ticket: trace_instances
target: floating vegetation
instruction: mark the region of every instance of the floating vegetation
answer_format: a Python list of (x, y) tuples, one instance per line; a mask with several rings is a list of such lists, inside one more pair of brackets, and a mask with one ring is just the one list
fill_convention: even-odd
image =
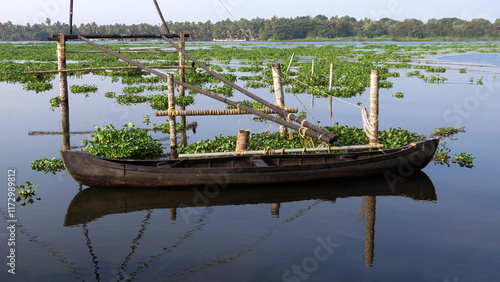
[(459, 128), (451, 127), (443, 127), (437, 128), (431, 132), (431, 137), (435, 137), (450, 138), (459, 133), (465, 133), (465, 126)]
[(28, 81), (23, 85), (23, 89), (27, 91), (34, 91), (37, 93), (38, 93), (50, 90), (53, 88), (53, 84), (51, 82), (39, 81)]
[(404, 93), (402, 92), (397, 92), (391, 96), (394, 96), (392, 97), (399, 98), (404, 98)]
[(149, 100), (148, 97), (134, 94), (123, 94), (125, 95), (120, 95), (116, 97), (116, 101), (120, 104), (124, 105), (128, 105), (142, 103), (146, 102)]
[(49, 100), (51, 107), (51, 108), (53, 112), (55, 108), (60, 106), (61, 102), (61, 100), (60, 96), (55, 96), (57, 97), (52, 98)]
[(146, 129), (135, 128), (132, 122), (123, 126), (124, 127), (120, 130), (115, 129), (113, 125), (105, 125), (102, 129), (95, 125), (96, 132), (91, 135), (92, 140), (83, 139), (84, 146), (82, 150), (93, 154), (99, 156), (120, 159), (156, 159), (164, 156), (162, 144), (151, 137)]
[(83, 93), (85, 94), (90, 93), (94, 93), (98, 91), (98, 87), (95, 85), (90, 85), (84, 84), (82, 85), (72, 85), (70, 88), (71, 92), (74, 93)]
[(467, 68), (461, 68), (460, 70), (459, 68), (459, 73), (467, 73)]
[[(170, 132), (170, 124), (167, 120), (167, 122), (157, 125), (158, 124), (153, 124), (151, 128), (152, 131), (157, 132), (161, 132), (165, 134), (169, 134)], [(185, 127), (184, 125), (180, 123), (176, 123), (176, 130), (177, 132), (181, 132), (185, 131)]]
[(16, 202), (21, 202), (22, 199), (24, 203), (21, 203), (21, 206), (26, 206), (27, 202), (28, 204), (32, 204), (37, 200), (41, 200), (41, 198), (37, 198), (35, 194), (36, 190), (41, 185), (35, 185), (30, 181), (26, 181), (26, 185), (20, 185), (16, 186), (16, 187), (18, 191), (18, 197), (16, 198)]
[(144, 86), (130, 86), (122, 88), (122, 92), (126, 94), (136, 94), (144, 92), (144, 91), (146, 87)]
[(453, 163), (457, 163), (460, 167), (472, 168), (474, 165), (473, 166), (473, 161), (475, 158), (476, 157), (472, 157), (472, 154), (465, 152), (461, 152), (463, 153), (455, 154), (452, 160)]
[(107, 98), (115, 98), (116, 96), (116, 92), (106, 92), (104, 96)]
[(50, 172), (54, 174), (61, 171), (65, 170), (65, 168), (62, 160), (54, 157), (50, 159), (46, 158), (40, 159), (38, 159), (32, 162), (31, 164), (32, 170), (41, 171), (45, 172), (46, 173)]
[(169, 108), (168, 97), (167, 95), (163, 94), (157, 94), (159, 95), (155, 95), (150, 99), (151, 107), (155, 110), (160, 111), (164, 111), (168, 109)]
[(175, 96), (175, 104), (178, 106), (182, 107), (186, 107), (190, 105), (194, 104), (194, 97), (189, 95), (187, 96)]

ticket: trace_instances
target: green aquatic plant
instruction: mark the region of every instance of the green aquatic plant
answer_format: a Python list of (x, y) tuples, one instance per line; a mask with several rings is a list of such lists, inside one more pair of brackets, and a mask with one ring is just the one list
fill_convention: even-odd
[(394, 96), (392, 97), (399, 98), (404, 98), (404, 93), (402, 92), (397, 92), (391, 96)]
[(61, 100), (60, 96), (56, 96), (56, 97), (50, 99), (49, 102), (51, 105), (51, 109), (53, 112), (55, 108), (60, 106), (61, 102)]
[(472, 154), (465, 152), (461, 152), (463, 153), (455, 154), (452, 160), (453, 163), (457, 163), (460, 167), (472, 168), (474, 165), (473, 166), (473, 161), (475, 158), (476, 157), (472, 157)]
[(98, 91), (98, 87), (95, 85), (90, 85), (84, 84), (82, 85), (72, 85), (70, 88), (71, 92), (74, 93), (83, 93), (85, 94), (90, 93), (94, 93)]
[(41, 171), (46, 172), (44, 173), (52, 172), (50, 173), (56, 174), (56, 172), (59, 172), (65, 170), (65, 168), (62, 160), (54, 157), (50, 159), (46, 158), (38, 159), (32, 162), (31, 164), (32, 170)]
[(115, 129), (113, 125), (108, 124), (101, 128), (95, 126), (95, 133), (91, 135), (91, 140), (83, 140), (84, 146), (82, 150), (98, 156), (121, 159), (156, 159), (164, 156), (162, 144), (155, 140), (149, 135), (147, 130), (134, 127), (133, 123), (130, 123), (123, 126), (123, 128), (119, 130)]

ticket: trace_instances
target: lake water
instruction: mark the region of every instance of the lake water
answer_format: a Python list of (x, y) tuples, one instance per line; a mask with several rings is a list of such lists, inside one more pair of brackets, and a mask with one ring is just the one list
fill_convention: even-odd
[[(21, 84), (1, 83), (0, 123), (3, 133), (0, 139), (2, 186), (0, 207), (4, 226), (0, 231), (1, 261), (9, 263), (11, 248), (15, 249), (15, 275), (8, 274), (6, 266), (0, 275), (1, 281), (119, 281), (123, 280), (154, 281), (440, 281), (496, 281), (500, 275), (498, 264), (500, 260), (500, 180), (497, 142), (499, 138), (500, 68), (497, 54), (470, 53), (433, 57), (432, 64), (447, 67), (445, 84), (429, 84), (401, 72), (401, 77), (392, 79), (394, 88), (380, 91), (380, 129), (399, 127), (422, 133), (444, 126), (466, 127), (466, 133), (457, 135), (458, 140), (444, 140), (453, 153), (470, 152), (476, 158), (472, 169), (431, 163), (422, 173), (416, 173), (391, 187), (384, 178), (251, 187), (198, 187), (186, 189), (104, 189), (81, 187), (64, 171), (54, 174), (32, 171), (31, 162), (37, 159), (59, 157), (61, 135), (32, 135), (33, 131), (60, 132), (60, 109), (51, 110), (48, 100), (58, 95), (58, 79), (54, 80), (54, 89), (40, 94), (24, 91)], [(153, 111), (145, 105), (121, 106), (98, 94), (82, 95), (70, 94), (70, 131), (92, 131), (94, 125), (134, 123), (144, 128), (143, 117), (150, 114), (152, 123), (161, 123), (163, 118), (153, 118)], [(188, 131), (189, 143), (219, 135), (235, 135), (238, 129), (248, 129), (255, 133), (266, 131), (270, 124), (250, 121), (248, 116), (234, 117), (188, 117), (188, 122), (197, 121), (197, 132)], [(333, 123), (361, 126), (361, 116), (358, 109), (337, 101), (333, 105), (333, 119), (329, 122), (327, 100), (317, 98), (312, 109), (309, 95), (298, 95), (299, 101), (287, 94), (286, 106), (307, 106), (315, 120), (326, 126)], [(34, 203), (15, 204), (15, 232), (11, 233), (7, 203), (9, 171), (17, 185), (30, 181), (39, 185)], [(97, 84), (101, 93), (119, 90), (122, 86), (108, 79), (86, 74), (81, 78), (69, 78), (69, 84)], [(199, 96), (193, 109), (224, 108), (222, 104)], [(72, 134), (71, 146), (80, 147), (90, 134)], [(348, 100), (354, 103), (367, 101), (366, 94)], [(259, 89), (257, 93), (271, 101), (274, 95)], [(471, 76), (475, 81), (482, 76), (484, 85), (467, 82)], [(398, 90), (404, 93), (404, 100), (391, 97)], [(467, 67), (467, 74), (460, 74), (458, 68)], [(154, 138), (165, 137), (160, 133), (153, 133)], [(244, 99), (236, 94), (235, 101)]]

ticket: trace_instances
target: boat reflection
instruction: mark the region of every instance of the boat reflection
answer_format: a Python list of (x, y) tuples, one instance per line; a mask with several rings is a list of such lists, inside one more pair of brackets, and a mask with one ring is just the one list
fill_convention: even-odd
[(424, 172), (419, 172), (392, 187), (383, 176), (357, 179), (351, 179), (310, 183), (301, 183), (281, 185), (235, 186), (220, 186), (165, 188), (120, 188), (90, 187), (79, 192), (72, 200), (67, 210), (64, 226), (72, 226), (87, 223), (107, 215), (154, 209), (171, 209), (171, 219), (176, 219), (176, 209), (186, 207), (215, 206), (261, 204), (271, 204), (271, 215), (275, 216), (279, 215), (280, 203), (320, 199), (321, 200), (335, 202), (337, 198), (372, 196), (399, 196), (411, 198), (415, 200), (433, 201), (437, 200), (435, 189), (432, 182)]

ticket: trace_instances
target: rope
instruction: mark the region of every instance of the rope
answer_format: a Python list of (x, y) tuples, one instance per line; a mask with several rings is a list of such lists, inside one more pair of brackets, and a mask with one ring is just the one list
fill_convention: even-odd
[(168, 116), (173, 117), (171, 116), (176, 116), (178, 115), (178, 111), (173, 107), (172, 107), (168, 109), (167, 114)]
[(375, 133), (375, 129), (373, 125), (370, 123), (367, 109), (366, 110), (366, 107), (362, 108), (361, 112), (363, 123), (363, 128), (367, 137), (370, 139), (374, 139), (377, 137)]
[(271, 155), (275, 154), (275, 150), (270, 147), (266, 147), (264, 150), (264, 153), (262, 154), (267, 155)]

